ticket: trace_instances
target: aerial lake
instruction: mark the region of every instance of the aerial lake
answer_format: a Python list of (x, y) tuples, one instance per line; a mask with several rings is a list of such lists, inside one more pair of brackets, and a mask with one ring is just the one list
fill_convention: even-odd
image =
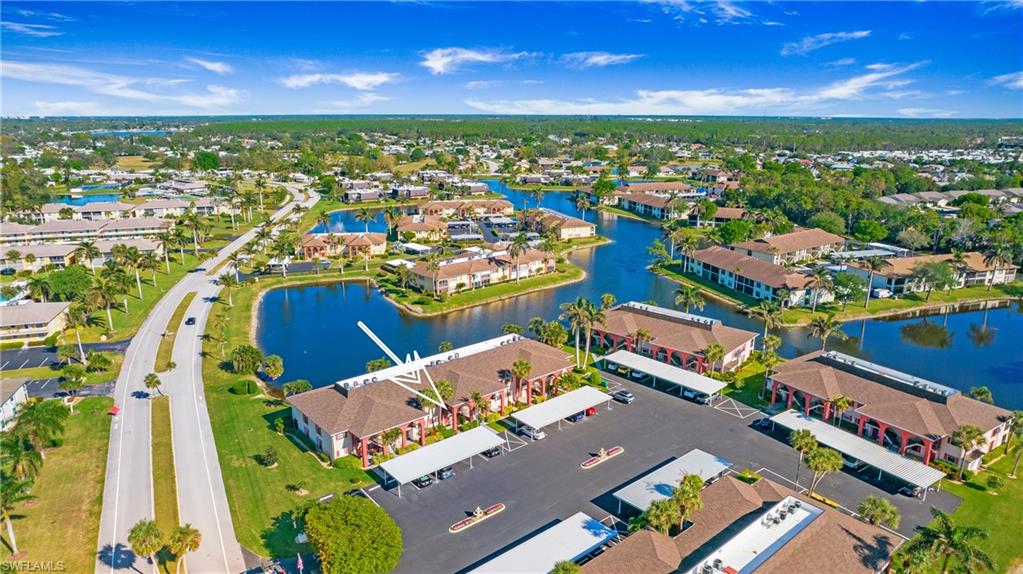
[[(277, 289), (266, 293), (259, 306), (257, 340), (264, 353), (281, 355), (286, 371), (281, 380), (308, 379), (317, 387), (364, 372), (365, 363), (384, 354), (355, 326), (361, 319), (401, 357), (417, 349), (422, 356), (436, 351), (440, 342), (449, 341), (457, 346), (500, 335), (504, 323), (526, 324), (531, 317), (557, 318), (559, 305), (581, 296), (596, 300), (604, 293), (613, 293), (619, 301), (652, 301), (670, 307), (677, 284), (645, 269), (650, 260), (645, 248), (662, 232), (650, 223), (590, 210), (584, 218), (597, 224), (597, 232), (613, 240), (611, 244), (574, 251), (566, 257), (588, 273), (583, 281), (431, 318), (416, 318), (401, 312), (368, 284), (358, 282)], [(1019, 305), (990, 305), (988, 309), (902, 319), (876, 319), (846, 323), (843, 327), (844, 339), (832, 338), (828, 347), (966, 391), (975, 386), (988, 385), (998, 404), (1010, 408), (1023, 408), (1023, 318)], [(722, 320), (726, 324), (763, 333), (762, 323), (733, 308), (709, 299), (700, 314)], [(808, 337), (806, 329), (779, 329), (783, 344), (778, 353), (789, 358), (819, 348), (819, 341)], [(363, 231), (366, 224), (355, 219), (353, 210), (331, 213), (331, 231)], [(570, 193), (546, 193), (541, 205), (569, 214), (584, 216), (576, 210)], [(536, 205), (533, 197), (490, 180), (491, 187), (507, 196), (517, 207)], [(369, 224), (372, 232), (386, 229), (381, 216)]]

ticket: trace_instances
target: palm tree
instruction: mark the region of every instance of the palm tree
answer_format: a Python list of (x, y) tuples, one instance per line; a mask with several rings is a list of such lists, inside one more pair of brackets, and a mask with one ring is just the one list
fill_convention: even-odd
[(705, 299), (701, 294), (699, 289), (694, 286), (682, 285), (676, 289), (674, 301), (675, 306), (683, 306), (687, 314), (690, 310), (690, 306), (695, 307), (699, 310), (703, 310), (705, 303)]
[(798, 457), (796, 475), (794, 481), (798, 488), (798, 480), (804, 454), (808, 452), (812, 451), (818, 447), (818, 442), (812, 432), (806, 429), (799, 429), (790, 433), (789, 440), (790, 446), (798, 451)]
[(866, 295), (864, 304), (864, 308), (869, 307), (870, 294), (872, 286), (873, 276), (879, 271), (888, 265), (887, 261), (882, 257), (874, 256), (875, 257), (870, 257), (860, 262), (861, 268), (868, 272), (868, 277), (866, 285)]
[(176, 571), (180, 570), (180, 566), (186, 553), (195, 551), (201, 546), (202, 534), (198, 529), (192, 527), (190, 523), (186, 523), (185, 525), (177, 527), (172, 531), (168, 545), (168, 549), (174, 554), (177, 560)]
[(140, 269), (143, 265), (143, 255), (136, 247), (128, 247), (123, 252), (121, 259), (121, 263), (124, 267), (133, 271), (135, 278), (139, 300), (143, 299), (142, 293), (140, 273)]
[(834, 419), (837, 426), (841, 421), (841, 415), (852, 406), (852, 401), (849, 397), (842, 395), (838, 395), (832, 398), (830, 402), (834, 411)]
[(6, 252), (6, 258), (13, 263), (16, 263), (23, 258), (21, 254), (17, 249), (12, 249)]
[(649, 342), (652, 338), (651, 332), (644, 328), (637, 328), (635, 331), (629, 334), (629, 338), (633, 340), (636, 350), (640, 351), (645, 343)]
[(193, 244), (194, 254), (199, 257), (199, 248), (200, 238), (205, 234), (208, 229), (208, 225), (194, 211), (187, 211), (181, 218), (180, 223), (185, 229), (191, 232)]
[(611, 293), (605, 293), (601, 295), (600, 302), (600, 311), (606, 311), (614, 307), (617, 301), (615, 295)]
[(5, 494), (0, 500), (0, 511), (2, 511), (2, 517), (6, 525), (7, 532), (12, 552), (12, 556), (16, 556), (20, 554), (17, 545), (10, 513), (20, 504), (37, 498), (29, 492), (33, 482), (29, 480), (14, 481), (5, 477), (0, 485), (0, 490)]
[(229, 307), (233, 307), (232, 289), (240, 285), (234, 274), (226, 272), (217, 277), (217, 282), (223, 287), (227, 294)]
[(188, 240), (188, 236), (185, 230), (181, 227), (175, 227), (171, 232), (170, 240), (178, 247), (180, 263), (183, 265), (185, 264), (184, 253), (184, 246)]
[(364, 207), (360, 207), (356, 212), (354, 217), (356, 221), (364, 222), (365, 228), (365, 232), (368, 233), (368, 223), (375, 220), (375, 216), (368, 208)]
[(107, 330), (112, 332), (113, 326), (111, 308), (112, 305), (116, 304), (117, 296), (120, 291), (118, 287), (113, 281), (100, 277), (96, 279), (93, 286), (86, 294), (86, 300), (92, 305), (105, 308), (107, 317)]
[(815, 313), (821, 291), (829, 291), (833, 289), (834, 285), (831, 273), (823, 266), (819, 266), (814, 269), (812, 274), (807, 279), (808, 287), (813, 291), (811, 313)]
[[(440, 379), (434, 382), (434, 386), (436, 389), (436, 393), (433, 397), (444, 406), (437, 407), (437, 418), (439, 424), (442, 413), (442, 410), (448, 410), (448, 401), (454, 396), (454, 390), (450, 382), (446, 379)], [(453, 422), (457, 422), (454, 418), (457, 414), (453, 413)]]
[(87, 365), (86, 355), (81, 340), (80, 329), (97, 323), (96, 322), (89, 310), (85, 305), (76, 302), (69, 307), (67, 315), (65, 319), (66, 327), (74, 330), (76, 338), (81, 364)]
[(567, 322), (575, 338), (575, 361), (577, 369), (582, 367), (580, 360), (580, 336), (586, 324), (585, 299), (580, 296), (575, 302), (563, 303), (560, 307), (562, 311), (559, 317), (559, 319)]
[(408, 285), (413, 282), (415, 276), (411, 269), (403, 265), (397, 268), (395, 272), (396, 278), (403, 291), (407, 292)]
[(128, 537), (128, 541), (134, 553), (140, 556), (146, 556), (151, 564), (153, 561), (153, 556), (159, 551), (163, 544), (163, 534), (154, 520), (142, 519), (133, 526), (130, 531)]
[(284, 366), (283, 359), (277, 355), (269, 355), (264, 358), (262, 366), (263, 371), (271, 380), (275, 380), (284, 374)]
[(956, 572), (978, 572), (982, 570), (991, 570), (995, 568), (995, 564), (991, 557), (977, 544), (978, 541), (987, 539), (989, 535), (986, 530), (973, 526), (956, 526), (950, 515), (932, 506), (931, 511), (933, 520), (931, 524), (919, 527), (917, 534), (904, 548), (904, 552), (919, 552), (931, 559), (941, 559), (941, 574), (949, 572), (950, 563), (953, 559), (961, 566)]
[(968, 424), (962, 425), (953, 432), (951, 438), (952, 444), (960, 448), (961, 452), (957, 473), (957, 480), (961, 480), (966, 457), (971, 450), (983, 442), (984, 438), (984, 431), (977, 426)]
[(585, 351), (583, 365), (589, 365), (589, 360), (593, 326), (599, 325), (604, 325), (606, 318), (602, 308), (598, 307), (588, 300), (585, 300), (584, 311), (585, 309)]
[(993, 404), (993, 395), (989, 388), (985, 386), (978, 387), (971, 387), (969, 392), (971, 397), (979, 401), (991, 404)]
[(670, 499), (662, 499), (652, 502), (644, 513), (646, 520), (649, 525), (663, 534), (668, 534), (673, 526), (680, 523), (680, 507), (676, 502)]
[(44, 446), (64, 433), (65, 423), (70, 414), (69, 409), (59, 401), (45, 401), (27, 404), (17, 414), (16, 426), (35, 449), (39, 451), (42, 458), (45, 459)]
[(534, 334), (534, 336), (538, 338), (542, 336), (543, 330), (546, 325), (546, 323), (543, 317), (537, 316), (532, 317), (527, 324), (527, 330)]
[(694, 254), (699, 244), (698, 238), (691, 234), (687, 234), (677, 240), (677, 246), (680, 252), (683, 256), (684, 263), (683, 268), (683, 273), (688, 273), (689, 260)]
[(684, 524), (687, 518), (691, 517), (693, 513), (699, 510), (703, 507), (701, 492), (704, 486), (704, 480), (697, 474), (686, 474), (680, 481), (678, 487), (674, 488), (672, 494), (671, 499), (679, 508), (679, 531), (681, 532), (684, 528)]
[(170, 273), (169, 252), (172, 242), (171, 235), (168, 233), (161, 233), (155, 237), (155, 241), (157, 242), (158, 246), (163, 253), (166, 267), (166, 271), (169, 276)]
[[(1014, 258), (1013, 253), (1010, 247), (1001, 243), (990, 245), (983, 254), (984, 258), (984, 263), (989, 266), (998, 267), (1009, 267), (1013, 265)], [(993, 286), (993, 281), (988, 283), (987, 290), (991, 290)]]
[(144, 385), (147, 389), (152, 390), (157, 390), (162, 396), (162, 392), (160, 389), (162, 382), (157, 374), (151, 372), (144, 377)]
[(485, 400), (481, 393), (477, 391), (473, 391), (469, 397), (472, 407), (472, 415), (474, 420), (479, 418), (480, 412), (484, 409), (485, 405), (488, 401)]
[(380, 439), (383, 444), (385, 449), (392, 452), (396, 452), (395, 443), (400, 438), (402, 433), (401, 429), (396, 427), (389, 429), (380, 434)]
[(232, 269), (235, 281), (240, 283), (240, 274), (241, 252), (235, 251), (228, 255), (227, 259)]
[(819, 338), (822, 344), (821, 348), (822, 352), (826, 351), (827, 339), (831, 336), (841, 327), (841, 322), (835, 319), (834, 314), (826, 314), (828, 315), (816, 316), (809, 323), (810, 332), (809, 336)]
[(898, 508), (889, 500), (885, 498), (870, 495), (858, 505), (857, 512), (864, 520), (873, 525), (884, 524), (893, 529), (898, 529), (901, 517)]
[(812, 495), (827, 474), (840, 471), (844, 462), (842, 456), (838, 451), (829, 448), (819, 447), (810, 451), (807, 455), (806, 463), (809, 469), (815, 472), (809, 489), (808, 494)]
[(384, 219), (387, 226), (387, 231), (389, 238), (401, 217), (401, 212), (394, 207), (389, 207), (384, 210)]
[(147, 252), (142, 254), (139, 260), (139, 269), (143, 271), (150, 271), (152, 283), (154, 287), (157, 286), (157, 270), (159, 267), (159, 258), (152, 252)]
[(513, 240), (508, 247), (508, 252), (515, 262), (515, 273), (516, 283), (518, 283), (520, 278), (520, 271), (519, 262), (520, 256), (526, 252), (529, 246), (528, 240), (524, 232), (520, 232)]
[(580, 192), (576, 196), (575, 201), (575, 205), (576, 209), (582, 212), (582, 219), (585, 220), (587, 211), (591, 206), (588, 194)]
[(756, 307), (747, 307), (746, 311), (749, 316), (755, 316), (764, 322), (764, 338), (761, 345), (765, 344), (770, 329), (775, 329), (780, 328), (783, 311), (778, 303), (774, 301), (763, 300), (759, 302)]
[(41, 300), (44, 304), (47, 300), (47, 297), (52, 294), (52, 290), (48, 281), (40, 275), (33, 274), (27, 281), (27, 289), (31, 297), (36, 300)]
[(725, 351), (722, 345), (715, 343), (711, 343), (704, 349), (703, 354), (704, 358), (712, 369), (718, 362), (722, 362), (720, 370), (722, 373), (724, 369), (723, 359), (725, 355)]
[(266, 254), (269, 243), (273, 236), (272, 230), (267, 226), (261, 226), (256, 230), (254, 238), (261, 248), (263, 254)]
[[(1016, 454), (1012, 470), (1009, 476), (1013, 478), (1017, 477), (1017, 472), (1021, 459), (1023, 456), (1023, 425), (1020, 425), (1019, 422), (1023, 416), (1023, 411), (1014, 411), (1014, 418), (1015, 422), (1012, 428), (1012, 433), (1015, 437), (1018, 444), (1016, 450)], [(1006, 441), (1005, 452), (1007, 455), (1008, 451), (1009, 443), (1012, 442), (1011, 439)]]
[(11, 476), (18, 480), (34, 480), (42, 466), (43, 461), (40, 451), (36, 450), (22, 434), (16, 430), (4, 433), (0, 439), (0, 460), (4, 467), (9, 470)]
[(332, 222), (329, 214), (325, 212), (321, 212), (316, 218), (316, 221), (319, 226), (322, 227), (324, 233), (329, 233), (331, 228), (331, 224)]
[(95, 269), (94, 260), (102, 255), (102, 253), (95, 243), (90, 241), (82, 241), (73, 252), (76, 261), (83, 262), (87, 262), (91, 271), (95, 275), (96, 271)]
[[(526, 381), (532, 371), (533, 367), (530, 361), (523, 359), (519, 359), (514, 362), (512, 366), (511, 373), (515, 380), (517, 381), (519, 390), (521, 390), (522, 383)], [(527, 404), (529, 401), (529, 397), (531, 393), (527, 393)], [(516, 396), (517, 398), (518, 391), (517, 389)]]

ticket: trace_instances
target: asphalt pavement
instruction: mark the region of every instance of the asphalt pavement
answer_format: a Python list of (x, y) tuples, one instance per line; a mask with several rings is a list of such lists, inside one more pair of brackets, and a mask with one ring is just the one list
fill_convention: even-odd
[[(15, 350), (5, 350), (0, 353), (0, 371), (47, 366), (61, 363), (57, 356), (55, 347), (28, 347)], [(105, 352), (124, 354), (131, 342), (131, 338), (123, 341), (109, 342), (86, 343), (81, 346), (86, 353), (90, 351)]]

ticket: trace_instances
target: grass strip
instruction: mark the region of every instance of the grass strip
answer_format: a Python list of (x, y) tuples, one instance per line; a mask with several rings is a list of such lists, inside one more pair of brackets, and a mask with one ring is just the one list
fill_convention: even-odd
[(173, 349), (177, 333), (182, 323), (186, 311), (196, 295), (194, 291), (186, 294), (175, 310), (168, 324), (167, 330), (161, 338), (155, 363), (155, 372), (164, 372), (170, 369), (169, 364), (172, 358)]
[[(159, 396), (152, 399), (151, 408), (152, 464), (155, 508), (155, 520), (165, 537), (169, 537), (171, 533), (181, 523), (179, 518), (171, 417), (169, 396)], [(161, 568), (166, 573), (174, 572), (176, 564), (170, 553), (163, 552), (159, 557)]]

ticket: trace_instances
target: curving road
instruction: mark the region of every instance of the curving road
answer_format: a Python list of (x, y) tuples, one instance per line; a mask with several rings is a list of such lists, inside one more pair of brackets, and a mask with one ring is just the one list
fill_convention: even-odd
[[(162, 375), (164, 393), (170, 396), (180, 523), (190, 523), (202, 533), (202, 545), (185, 559), (190, 573), (236, 573), (246, 570), (240, 546), (235, 538), (208, 414), (206, 410), (201, 372), (201, 337), (213, 299), (219, 290), (212, 275), (205, 273), (190, 273), (170, 289), (153, 309), (125, 352), (125, 362), (114, 390), (115, 402), (121, 410), (114, 420), (111, 431), (95, 572), (111, 572), (129, 569), (155, 572), (157, 567), (131, 552), (127, 539), (130, 528), (140, 520), (154, 517), (151, 445), (151, 405), (142, 379), (153, 370), (162, 332), (169, 329), (178, 331), (172, 356), (179, 368)], [(283, 219), (299, 202), (308, 207), (319, 199), (316, 193), (305, 194), (301, 185), (285, 184), (293, 200), (272, 215), (274, 222)], [(193, 291), (197, 293), (185, 316), (197, 317), (197, 325), (188, 327), (168, 325), (173, 313), (186, 294)], [(211, 270), (254, 237), (256, 230), (249, 230), (202, 264)]]

